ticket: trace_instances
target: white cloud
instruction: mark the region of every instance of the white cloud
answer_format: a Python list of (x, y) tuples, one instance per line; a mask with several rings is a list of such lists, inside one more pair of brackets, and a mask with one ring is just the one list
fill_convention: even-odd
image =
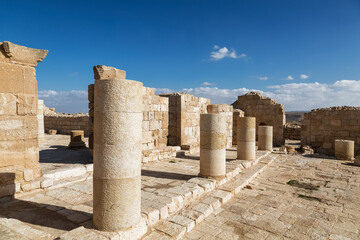
[(288, 77), (283, 80), (289, 80), (290, 81), (295, 79), (290, 75)]
[(217, 85), (215, 83), (205, 82), (203, 82), (202, 85), (205, 86), (210, 86)]
[(247, 56), (247, 55), (243, 53), (239, 55), (237, 55), (236, 51), (233, 49), (230, 50), (226, 47), (220, 48), (219, 46), (215, 45), (213, 49), (217, 51), (212, 51), (210, 55), (210, 59), (215, 61), (220, 60), (226, 57), (233, 58), (243, 58)]
[(241, 88), (235, 89), (222, 89), (215, 87), (209, 87), (187, 88), (175, 91), (173, 90), (167, 89), (163, 91), (165, 89), (156, 89), (156, 93), (187, 92), (196, 96), (210, 98), (212, 103), (225, 103), (230, 104), (237, 100), (237, 96), (242, 95), (251, 91), (255, 91), (259, 92), (265, 96), (273, 98), (279, 103), (284, 104), (286, 111), (299, 111), (303, 110), (307, 111), (313, 109), (322, 107), (341, 106), (347, 105), (350, 106), (360, 106), (360, 85), (360, 80), (340, 80), (330, 84), (322, 84), (317, 82), (311, 83), (292, 83), (272, 86), (268, 86), (266, 91), (262, 91), (254, 89)]
[(260, 77), (257, 79), (262, 80), (268, 80), (268, 77), (266, 76), (262, 76), (264, 77)]
[[(284, 104), (286, 111), (294, 111), (309, 110), (322, 107), (341, 106), (347, 105), (350, 106), (360, 106), (360, 80), (340, 80), (330, 84), (325, 84), (316, 82), (312, 83), (291, 83), (271, 86), (267, 86), (265, 91), (261, 91), (256, 89), (239, 88), (233, 89), (223, 89), (216, 87), (212, 87), (206, 86), (194, 88), (186, 88), (179, 90), (174, 90), (166, 88), (156, 89), (156, 94), (178, 92), (187, 92), (196, 96), (210, 98), (212, 103), (225, 103), (230, 104), (237, 100), (237, 96), (242, 95), (251, 91), (255, 91), (259, 92), (265, 96), (273, 98), (279, 103)], [(85, 113), (88, 112), (88, 106), (87, 91), (79, 90), (63, 91), (47, 90), (38, 92), (39, 99), (43, 99), (47, 107), (56, 107), (56, 112), (61, 112), (72, 113), (81, 112)]]
[(73, 113), (80, 113), (78, 112), (87, 113), (88, 111), (88, 92), (83, 90), (60, 91), (50, 90), (43, 91), (38, 91), (38, 98), (44, 100), (44, 104), (48, 107), (55, 107), (56, 112)]
[(309, 78), (309, 76), (305, 74), (301, 74), (300, 77), (301, 79), (305, 79)]

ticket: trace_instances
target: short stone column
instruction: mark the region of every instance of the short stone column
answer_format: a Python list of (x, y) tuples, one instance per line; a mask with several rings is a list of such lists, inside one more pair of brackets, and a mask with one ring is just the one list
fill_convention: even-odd
[(213, 113), (211, 114), (200, 114), (200, 175), (204, 176), (219, 177), (225, 176), (226, 172), (226, 151), (227, 137), (226, 120), (226, 116), (222, 114), (218, 113)]
[(42, 100), (38, 100), (38, 109), (37, 113), (38, 127), (38, 138), (41, 139), (45, 136), (44, 123), (44, 101)]
[(84, 131), (82, 130), (72, 130), (70, 136), (70, 143), (68, 147), (71, 149), (77, 149), (86, 148), (86, 145), (84, 141)]
[(335, 140), (335, 156), (337, 159), (348, 160), (352, 160), (354, 157), (354, 141), (348, 140), (341, 140), (337, 139), (339, 140)]
[(237, 159), (244, 160), (255, 160), (256, 144), (256, 118), (254, 117), (239, 117), (237, 120)]
[(259, 126), (258, 129), (258, 150), (265, 150), (272, 151), (273, 147), (273, 127), (271, 126)]
[(95, 86), (94, 95), (94, 163), (93, 186), (94, 190), (93, 195), (93, 224), (97, 230), (112, 231), (125, 230), (135, 226), (141, 221), (141, 163), (142, 115), (142, 104), (143, 84), (135, 81), (125, 80), (125, 71), (101, 65), (94, 67)]

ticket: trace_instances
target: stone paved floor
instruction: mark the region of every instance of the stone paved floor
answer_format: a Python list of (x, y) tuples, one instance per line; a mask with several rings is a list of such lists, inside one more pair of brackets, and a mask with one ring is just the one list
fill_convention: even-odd
[(345, 162), (332, 159), (312, 158), (299, 155), (281, 155), (259, 176), (254, 180), (248, 189), (244, 189), (234, 198), (197, 226), (190, 232), (185, 235), (184, 239), (227, 239), (299, 239), (303, 240), (310, 239), (360, 239), (360, 167), (352, 166)]

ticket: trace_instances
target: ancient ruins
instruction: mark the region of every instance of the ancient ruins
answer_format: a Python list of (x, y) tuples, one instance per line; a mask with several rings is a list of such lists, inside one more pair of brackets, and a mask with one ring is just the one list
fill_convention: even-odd
[(141, 81), (126, 80), (126, 71), (103, 65), (94, 66), (94, 84), (88, 85), (89, 112), (80, 114), (59, 113), (38, 98), (35, 68), (47, 55), (49, 51), (29, 48), (4, 41), (0, 43), (0, 239), (197, 239), (358, 239), (360, 232), (359, 218), (360, 168), (360, 107), (334, 107), (317, 109), (305, 114), (301, 123), (286, 123), (284, 106), (254, 91), (241, 96), (232, 104), (212, 104), (209, 99), (182, 93), (155, 94), (154, 88), (144, 87)]

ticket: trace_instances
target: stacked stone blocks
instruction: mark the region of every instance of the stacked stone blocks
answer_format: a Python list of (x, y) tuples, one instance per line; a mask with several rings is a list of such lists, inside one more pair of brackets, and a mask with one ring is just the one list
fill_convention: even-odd
[(351, 107), (346, 106), (342, 107), (336, 107), (315, 109), (310, 112), (305, 114), (301, 124), (301, 145), (311, 145), (317, 152), (327, 154), (334, 155), (335, 151), (335, 139), (347, 140), (351, 140), (355, 142), (355, 155), (360, 155), (360, 107)]
[(220, 114), (225, 116), (225, 122), (227, 137), (226, 142), (226, 146), (227, 148), (231, 148), (232, 147), (233, 135), (233, 108), (231, 105), (223, 104), (209, 104), (207, 107), (207, 108), (208, 113), (220, 113)]
[(38, 112), (37, 84), (35, 66), (46, 57), (48, 51), (29, 48), (14, 44), (10, 42), (0, 42), (0, 197), (13, 195), (15, 192), (15, 187), (17, 183), (30, 181), (41, 175), (39, 165), (38, 132), (38, 120), (37, 116)]

